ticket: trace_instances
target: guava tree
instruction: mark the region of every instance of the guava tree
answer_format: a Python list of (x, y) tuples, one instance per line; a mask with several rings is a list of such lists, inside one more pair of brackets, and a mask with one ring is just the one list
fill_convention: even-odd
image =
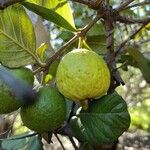
[[(64, 150), (65, 148), (58, 135), (67, 136), (75, 149), (100, 149), (99, 145), (104, 144), (111, 144), (116, 141), (129, 127), (130, 123), (130, 117), (125, 100), (115, 91), (117, 87), (125, 84), (119, 72), (120, 68), (128, 71), (129, 65), (140, 69), (146, 82), (150, 84), (150, 59), (144, 55), (148, 46), (148, 40), (150, 26), (149, 9), (150, 1), (129, 0), (123, 1), (103, 0), (72, 0), (68, 1), (62, 0), (1, 0), (0, 3), (0, 67), (0, 113), (8, 115), (13, 111), (13, 118), (8, 124), (16, 124), (20, 111), (23, 124), (29, 128), (22, 129), (17, 132), (23, 134), (17, 135), (11, 126), (7, 129), (0, 128), (2, 134), (1, 145), (2, 149), (43, 149), (42, 138), (46, 139), (49, 144), (53, 141), (51, 139), (54, 134)], [(78, 140), (79, 144), (75, 144), (74, 137)], [(142, 6), (139, 12), (135, 10)], [(27, 65), (30, 69), (25, 68)], [(85, 56), (83, 59), (81, 54)], [(35, 81), (33, 86), (33, 79)]]

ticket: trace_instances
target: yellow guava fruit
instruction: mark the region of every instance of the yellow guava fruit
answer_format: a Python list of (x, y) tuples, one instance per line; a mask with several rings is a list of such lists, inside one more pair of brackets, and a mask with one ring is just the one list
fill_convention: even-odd
[(110, 85), (110, 73), (108, 68), (103, 58), (93, 51), (91, 51), (84, 49), (77, 49), (68, 53), (63, 57), (58, 66), (56, 76), (56, 83), (59, 90), (64, 96), (74, 101), (83, 101), (89, 99), (93, 99), (98, 98), (104, 95), (107, 91)]

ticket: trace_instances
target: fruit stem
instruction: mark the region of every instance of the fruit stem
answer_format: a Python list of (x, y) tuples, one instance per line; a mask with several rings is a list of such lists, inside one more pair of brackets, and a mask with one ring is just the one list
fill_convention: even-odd
[(78, 48), (79, 49), (83, 47), (83, 38), (81, 37), (79, 37)]
[(80, 101), (80, 104), (83, 109), (83, 110), (87, 110), (88, 108), (88, 100), (86, 99), (87, 100)]
[(45, 83), (46, 73), (44, 71), (42, 74), (41, 84), (44, 85), (45, 85)]
[(74, 103), (73, 101), (71, 109), (68, 120), (66, 121), (69, 123), (71, 119), (71, 118), (74, 114), (74, 110), (76, 105), (75, 101)]

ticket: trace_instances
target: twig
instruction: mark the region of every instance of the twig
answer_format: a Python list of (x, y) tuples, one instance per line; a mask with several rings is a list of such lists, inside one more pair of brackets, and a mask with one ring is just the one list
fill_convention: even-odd
[(136, 0), (127, 0), (123, 3), (117, 8), (115, 10), (119, 12), (121, 11), (127, 6), (134, 1)]
[(76, 105), (74, 101), (72, 104), (72, 105), (71, 109), (68, 120), (66, 121), (69, 123), (71, 118), (74, 114), (74, 109)]
[(72, 1), (76, 2), (90, 6), (91, 4), (92, 3), (88, 0), (69, 0)]
[(53, 143), (52, 140), (53, 133), (50, 131), (48, 131), (48, 144)]
[(75, 150), (79, 150), (79, 149), (76, 145), (75, 140), (74, 142), (72, 130), (70, 125), (67, 121), (63, 126), (55, 131), (55, 133), (63, 135), (68, 136), (69, 139), (73, 146)]
[[(112, 12), (113, 13), (111, 8), (108, 2), (108, 0), (105, 5), (107, 5), (103, 8), (107, 8), (103, 11), (105, 12), (104, 15), (104, 24), (106, 32), (107, 39), (106, 40), (107, 47), (108, 51), (107, 53), (106, 60), (108, 64), (109, 68), (111, 72), (111, 81), (110, 92), (112, 89), (113, 91), (115, 87), (121, 84), (124, 85), (124, 83), (121, 77), (120, 76), (119, 72), (116, 69), (115, 57), (114, 48), (114, 27), (113, 25), (114, 21), (112, 16)], [(116, 70), (115, 72), (112, 70)]]
[(145, 24), (143, 25), (137, 30), (132, 34), (124, 41), (121, 43), (115, 52), (115, 56), (116, 56), (120, 53), (122, 49), (126, 44), (128, 42), (135, 37), (135, 35), (139, 33), (146, 25)]
[(46, 63), (46, 66), (50, 66), (50, 65), (60, 54), (61, 53), (68, 47), (78, 39), (79, 35), (77, 34), (66, 43), (56, 52), (54, 54)]
[(0, 0), (0, 9), (5, 9), (7, 7), (16, 3), (24, 1), (25, 0)]
[(69, 139), (73, 146), (75, 150), (79, 150), (79, 149), (76, 145), (75, 141), (74, 141), (73, 137), (68, 136)]
[(150, 22), (150, 17), (148, 18), (140, 19), (134, 18), (130, 18), (126, 16), (122, 16), (119, 14), (114, 15), (116, 16), (116, 21), (118, 21), (122, 23), (131, 24), (139, 23), (146, 24), (149, 22)]
[(143, 6), (148, 5), (150, 4), (150, 1), (148, 0), (146, 1), (145, 1), (135, 4), (128, 6), (122, 9), (123, 10), (129, 9), (135, 7)]
[(44, 70), (44, 68), (42, 67), (40, 67), (38, 68), (31, 72), (34, 74), (34, 75)]
[(54, 134), (57, 139), (59, 142), (63, 150), (65, 150), (65, 148), (58, 135), (56, 133)]
[(64, 122), (66, 123), (60, 128), (55, 131), (55, 133), (63, 135), (72, 137), (73, 135), (73, 134), (70, 124), (68, 122)]
[(121, 68), (127, 64), (127, 61), (126, 61), (114, 70), (112, 71), (116, 71)]
[(76, 2), (86, 5), (91, 8), (97, 10), (102, 2), (102, 0), (69, 0), (72, 1)]

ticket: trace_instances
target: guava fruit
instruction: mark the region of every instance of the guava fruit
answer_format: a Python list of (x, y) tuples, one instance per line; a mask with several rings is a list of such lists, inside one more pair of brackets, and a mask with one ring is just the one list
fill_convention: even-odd
[(31, 105), (25, 106), (21, 108), (21, 117), (24, 124), (26, 126), (30, 129), (36, 131), (40, 133), (47, 132), (52, 132), (56, 129), (61, 126), (61, 125), (64, 121), (66, 117), (66, 105), (64, 97), (60, 94), (56, 88), (48, 87), (42, 87), (42, 89), (41, 87), (37, 93), (37, 98), (35, 101), (36, 102)]
[(61, 60), (58, 66), (56, 76), (56, 83), (59, 90), (64, 96), (74, 101), (83, 101), (89, 99), (93, 99), (101, 97), (106, 93), (110, 85), (110, 73), (108, 68), (103, 58), (93, 51), (91, 51), (84, 49), (76, 49), (66, 54)]
[[(0, 114), (4, 114), (9, 113), (16, 110), (22, 105), (21, 100), (19, 100), (19, 98), (15, 96), (15, 92), (14, 94), (12, 90), (1, 78), (0, 80)], [(12, 73), (12, 76), (26, 84), (33, 86), (34, 77), (31, 71), (31, 70), (21, 67), (23, 68), (11, 69), (5, 68), (6, 70), (10, 72), (11, 75)]]

